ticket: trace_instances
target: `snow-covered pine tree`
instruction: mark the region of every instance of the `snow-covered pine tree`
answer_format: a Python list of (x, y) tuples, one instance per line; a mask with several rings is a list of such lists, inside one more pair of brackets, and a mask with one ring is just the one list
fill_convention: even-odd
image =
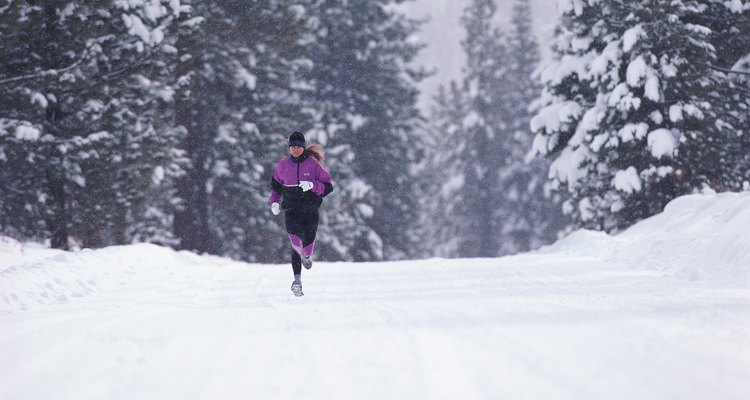
[[(314, 142), (324, 142), (317, 137), (331, 137), (326, 143), (326, 159), (323, 164), (333, 175), (334, 192), (325, 199), (320, 215), (321, 221), (318, 232), (320, 246), (316, 250), (316, 258), (327, 260), (337, 260), (358, 261), (383, 259), (383, 242), (371, 226), (371, 219), (375, 217), (372, 205), (373, 188), (355, 173), (353, 164), (354, 156), (351, 146), (341, 138), (337, 138), (337, 134), (345, 131), (330, 133), (335, 127), (318, 122), (312, 130)], [(326, 135), (317, 135), (325, 131)]]
[(394, 259), (406, 257), (414, 248), (414, 238), (407, 233), (415, 223), (418, 196), (414, 196), (416, 179), (411, 172), (418, 159), (415, 130), (418, 120), (416, 83), (423, 74), (407, 67), (421, 47), (409, 38), (416, 31), (416, 22), (402, 16), (392, 6), (401, 1), (389, 0), (326, 0), (309, 5), (308, 10), (313, 19), (315, 40), (310, 46), (310, 57), (313, 63), (310, 79), (316, 87), (310, 108), (315, 116), (314, 137), (329, 147), (331, 168), (337, 190), (327, 202), (322, 228), (322, 233), (347, 242), (340, 245), (336, 252), (346, 251), (355, 259)]
[(720, 117), (725, 122), (730, 124), (735, 131), (735, 135), (730, 135), (730, 143), (724, 149), (725, 166), (722, 180), (728, 190), (750, 189), (750, 2), (711, 0), (705, 4), (706, 8), (701, 12), (693, 16), (694, 22), (710, 29), (710, 41), (716, 50), (716, 59), (712, 68), (725, 73), (730, 85), (723, 94), (724, 103)]
[[(333, 177), (334, 193), (326, 198), (320, 212), (320, 222), (317, 241), (321, 244), (316, 251), (316, 258), (331, 260), (367, 260), (382, 257), (382, 242), (370, 226), (369, 220), (374, 215), (371, 206), (372, 187), (355, 173), (354, 153), (348, 135), (357, 122), (349, 117), (347, 82), (342, 80), (325, 80), (331, 70), (337, 71), (342, 67), (336, 64), (339, 58), (329, 55), (328, 32), (340, 30), (334, 25), (349, 22), (330, 17), (344, 12), (337, 8), (346, 6), (335, 2), (319, 2), (305, 5), (304, 11), (306, 15), (305, 60), (308, 64), (304, 70), (300, 70), (301, 79), (295, 86), (298, 110), (304, 114), (296, 124), (294, 130), (302, 131), (306, 136), (308, 144), (317, 143), (324, 146), (326, 159), (322, 163)], [(275, 166), (275, 161), (287, 151), (277, 146), (278, 150), (269, 166)], [(283, 245), (281, 253), (287, 254), (289, 246)], [(269, 180), (272, 170), (268, 170)]]
[(534, 147), (537, 151), (554, 157), (550, 172), (554, 186), (567, 198), (563, 209), (574, 217), (577, 225), (610, 231), (619, 230), (643, 218), (661, 211), (666, 202), (677, 196), (707, 187), (721, 187), (723, 172), (728, 166), (722, 150), (731, 143), (734, 128), (721, 118), (723, 105), (722, 97), (728, 88), (726, 74), (710, 67), (717, 61), (714, 47), (710, 42), (710, 30), (694, 21), (706, 8), (706, 1), (691, 0), (642, 2), (564, 0), (560, 2), (564, 22), (557, 33), (556, 58), (541, 74), (545, 85), (541, 101), (544, 106), (534, 118), (532, 128), (537, 132)]
[(464, 201), (460, 211), (465, 222), (461, 226), (460, 256), (489, 257), (498, 255), (503, 227), (502, 218), (506, 204), (505, 188), (501, 187), (501, 172), (509, 166), (511, 151), (505, 137), (509, 128), (507, 120), (512, 104), (509, 88), (507, 69), (508, 50), (503, 32), (493, 26), (493, 19), (496, 12), (496, 5), (493, 0), (474, 0), (463, 12), (462, 23), (467, 33), (463, 45), (467, 61), (464, 86), (467, 90), (467, 112), (463, 121), (463, 129), (466, 143), (461, 154), (462, 164)]
[(228, 42), (235, 54), (233, 82), (228, 81), (227, 108), (214, 140), (214, 160), (209, 181), (212, 202), (211, 219), (216, 237), (221, 245), (221, 254), (252, 261), (277, 262), (281, 256), (289, 256), (288, 242), (284, 236), (283, 219), (271, 215), (267, 202), (272, 174), (278, 160), (289, 151), (283, 140), (294, 130), (306, 130), (309, 118), (305, 113), (304, 97), (310, 86), (304, 75), (311, 66), (305, 47), (313, 38), (308, 29), (309, 17), (303, 6), (279, 1), (257, 2), (251, 6), (244, 2), (228, 2), (224, 9), (230, 15), (243, 15), (242, 19), (237, 20), (236, 39)]
[(463, 120), (467, 112), (464, 92), (456, 81), (451, 81), (448, 88), (440, 87), (429, 116), (429, 121), (423, 129), (426, 140), (425, 153), (417, 171), (421, 186), (420, 217), (421, 257), (455, 257), (459, 255), (460, 234), (464, 216), (462, 211), (466, 193), (462, 189), (464, 182), (461, 154), (467, 144), (463, 129)]
[(4, 60), (0, 72), (0, 182), (0, 200), (3, 230), (14, 229), (16, 234), (50, 239), (53, 247), (66, 248), (71, 238), (87, 245), (122, 243), (129, 239), (128, 225), (143, 218), (137, 213), (147, 201), (155, 171), (180, 169), (170, 148), (177, 139), (177, 133), (158, 113), (159, 108), (171, 100), (171, 84), (165, 75), (177, 53), (169, 40), (175, 23), (186, 10), (179, 1), (144, 2), (84, 1), (72, 3), (63, 1), (17, 2), (0, 7), (0, 57)]
[[(422, 190), (428, 200), (423, 202), (424, 213), (422, 219), (423, 227), (443, 246), (425, 249), (426, 254), (444, 256), (497, 256), (531, 249), (554, 240), (562, 224), (561, 215), (545, 192), (547, 161), (540, 159), (527, 160), (532, 138), (529, 128), (530, 108), (540, 88), (532, 76), (539, 60), (538, 49), (531, 27), (531, 9), (527, 0), (517, 0), (514, 6), (511, 27), (507, 35), (492, 26), (496, 8), (494, 1), (476, 1), (466, 8), (463, 22), (468, 32), (464, 46), (469, 62), (462, 87), (452, 83), (450, 92), (441, 91), (431, 116), (426, 136), (431, 139), (419, 174), (442, 184), (425, 185)], [(429, 176), (431, 171), (448, 172), (450, 179)]]
[(294, 86), (300, 68), (309, 67), (300, 54), (306, 24), (301, 6), (288, 5), (278, 1), (241, 2), (228, 0), (211, 3), (195, 2), (194, 8), (200, 24), (182, 36), (178, 46), (180, 51), (191, 55), (184, 58), (179, 70), (189, 73), (191, 79), (178, 93), (177, 122), (189, 132), (181, 146), (187, 153), (192, 163), (188, 173), (177, 182), (180, 209), (174, 217), (174, 232), (180, 240), (180, 248), (226, 255), (248, 260), (263, 261), (274, 259), (284, 243), (278, 239), (278, 225), (271, 217), (266, 200), (272, 171), (276, 161), (283, 152), (282, 139), (303, 120)]
[(532, 74), (537, 70), (540, 59), (539, 48), (532, 27), (532, 8), (529, 0), (516, 0), (513, 7), (510, 29), (507, 35), (508, 53), (503, 63), (507, 65), (504, 93), (508, 107), (506, 116), (507, 124), (502, 135), (504, 146), (508, 148), (508, 161), (505, 169), (501, 171), (500, 182), (504, 196), (504, 204), (498, 217), (502, 224), (498, 254), (502, 255), (531, 250), (554, 241), (564, 225), (563, 216), (559, 208), (545, 188), (549, 163), (546, 159), (539, 157), (528, 159), (533, 137), (529, 125), (532, 115), (531, 107), (538, 96), (541, 86)]
[(706, 0), (700, 2), (701, 6), (700, 12), (690, 15), (689, 22), (697, 23), (710, 29), (710, 40), (716, 51), (716, 60), (712, 66), (724, 70), (730, 70), (739, 62), (747, 58), (750, 52), (750, 2), (746, 1)]

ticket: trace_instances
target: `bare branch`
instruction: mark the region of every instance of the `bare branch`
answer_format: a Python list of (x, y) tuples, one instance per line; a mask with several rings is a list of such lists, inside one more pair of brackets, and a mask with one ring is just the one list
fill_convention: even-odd
[(87, 47), (82, 53), (80, 58), (67, 67), (60, 69), (55, 69), (40, 71), (30, 74), (24, 75), (8, 78), (0, 79), (0, 85), (2, 85), (21, 81), (38, 79), (43, 78), (49, 76), (58, 76), (58, 75), (69, 71), (75, 68), (83, 62), (86, 58), (90, 47)]
[(710, 68), (721, 72), (738, 74), (750, 76), (750, 72), (746, 71), (741, 71), (733, 70), (725, 68), (712, 65), (710, 65)]

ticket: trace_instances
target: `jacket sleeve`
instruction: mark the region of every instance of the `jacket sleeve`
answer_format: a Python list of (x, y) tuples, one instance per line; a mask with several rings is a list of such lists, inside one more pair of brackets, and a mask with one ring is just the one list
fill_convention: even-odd
[(271, 179), (271, 189), (269, 197), (269, 203), (276, 203), (280, 202), (283, 191), (283, 184), (280, 172), (280, 161), (276, 167), (272, 178)]
[(316, 181), (317, 181), (314, 185), (313, 190), (318, 196), (325, 197), (333, 191), (332, 180), (331, 176), (325, 169), (322, 165), (318, 164), (316, 171)]

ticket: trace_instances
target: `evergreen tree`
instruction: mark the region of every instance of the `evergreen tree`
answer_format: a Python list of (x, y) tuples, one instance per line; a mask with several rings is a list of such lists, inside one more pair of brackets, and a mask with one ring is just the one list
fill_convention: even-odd
[(528, 159), (533, 136), (529, 128), (532, 106), (542, 87), (532, 75), (537, 68), (540, 60), (538, 45), (532, 30), (532, 12), (529, 0), (516, 0), (513, 7), (511, 29), (508, 35), (508, 56), (504, 63), (507, 65), (505, 95), (508, 101), (507, 126), (502, 136), (505, 146), (509, 149), (507, 167), (501, 172), (500, 185), (504, 191), (504, 203), (499, 218), (502, 222), (498, 254), (502, 255), (531, 250), (554, 241), (564, 225), (563, 215), (546, 189), (546, 178), (549, 162), (542, 158)]
[(411, 172), (419, 157), (415, 128), (418, 124), (416, 104), (417, 92), (415, 85), (423, 74), (406, 67), (421, 47), (408, 38), (417, 30), (417, 23), (402, 16), (388, 6), (402, 1), (384, 0), (323, 0), (309, 6), (315, 39), (309, 52), (313, 67), (309, 76), (316, 88), (310, 106), (315, 110), (314, 129), (316, 138), (330, 148), (334, 184), (339, 192), (334, 192), (325, 207), (329, 209), (323, 217), (322, 232), (340, 240), (348, 236), (346, 245), (341, 243), (339, 253), (349, 252), (354, 259), (396, 259), (408, 256), (414, 247), (414, 238), (408, 234), (417, 217), (417, 200), (414, 194), (416, 179)]
[(131, 2), (97, 1), (67, 2), (50, 0), (42, 2), (14, 2), (0, 8), (0, 56), (4, 61), (0, 71), (0, 182), (1, 228), (20, 235), (51, 239), (52, 247), (66, 248), (71, 238), (86, 246), (128, 242), (134, 233), (127, 227), (146, 218), (141, 213), (148, 201), (148, 194), (155, 187), (154, 172), (179, 170), (179, 156), (169, 149), (178, 138), (179, 132), (171, 129), (170, 121), (159, 113), (172, 100), (172, 83), (167, 75), (177, 55), (170, 35), (177, 21), (187, 10), (174, 1)]
[(722, 93), (724, 102), (720, 118), (730, 124), (735, 131), (734, 137), (724, 149), (726, 158), (724, 175), (725, 187), (730, 190), (741, 188), (750, 189), (750, 3), (730, 2), (713, 0), (707, 2), (705, 10), (692, 16), (692, 22), (708, 27), (710, 31), (710, 41), (716, 50), (716, 59), (711, 68), (726, 74), (729, 84), (726, 91)]
[(462, 241), (459, 246), (459, 254), (463, 256), (490, 257), (498, 254), (502, 231), (505, 202), (505, 189), (501, 185), (501, 172), (508, 168), (511, 154), (505, 136), (508, 131), (508, 118), (513, 102), (508, 91), (509, 86), (506, 61), (508, 54), (504, 33), (491, 25), (497, 7), (493, 0), (474, 0), (464, 11), (462, 22), (467, 32), (463, 45), (467, 60), (465, 87), (468, 91), (468, 112), (462, 121), (466, 144), (461, 155), (464, 180), (463, 188), (464, 198), (462, 212), (464, 221), (461, 235)]
[(466, 96), (457, 82), (451, 81), (448, 90), (441, 85), (430, 115), (430, 122), (424, 127), (426, 140), (425, 155), (417, 172), (421, 179), (420, 195), (421, 199), (420, 237), (424, 238), (421, 247), (422, 257), (454, 257), (459, 255), (461, 227), (464, 222), (462, 209), (465, 201), (464, 179), (461, 155), (467, 145), (463, 129), (463, 119), (467, 112)]
[[(230, 255), (244, 259), (262, 261), (277, 260), (288, 252), (285, 241), (280, 240), (283, 222), (270, 216), (266, 202), (271, 174), (277, 160), (287, 153), (282, 139), (294, 130), (304, 131), (310, 141), (325, 145), (328, 158), (324, 163), (332, 173), (336, 190), (322, 209), (319, 256), (330, 259), (368, 259), (385, 257), (383, 241), (372, 225), (379, 221), (375, 192), (369, 175), (379, 177), (384, 174), (362, 166), (368, 157), (357, 157), (357, 135), (363, 124), (373, 123), (383, 137), (406, 130), (416, 92), (403, 75), (411, 45), (402, 43), (407, 22), (384, 8), (385, 2), (347, 2), (327, 1), (297, 6), (271, 0), (251, 3), (224, 1), (211, 5), (195, 4), (195, 11), (203, 20), (198, 28), (180, 37), (179, 51), (188, 55), (177, 70), (190, 73), (190, 81), (178, 91), (177, 120), (189, 133), (181, 147), (189, 156), (191, 164), (187, 174), (178, 181), (177, 190), (180, 211), (175, 215), (174, 226), (182, 248)], [(404, 143), (402, 136), (393, 146)]]
[(713, 1), (657, 1), (649, 3), (609, 1), (584, 3), (576, 0), (560, 2), (566, 23), (559, 29), (556, 49), (557, 59), (542, 72), (545, 88), (541, 99), (544, 106), (533, 120), (536, 151), (556, 157), (550, 170), (554, 186), (567, 198), (564, 209), (572, 215), (579, 226), (615, 231), (660, 211), (674, 197), (706, 187), (721, 188), (732, 182), (727, 176), (731, 163), (726, 150), (736, 143), (736, 128), (722, 118), (726, 113), (726, 93), (734, 91), (725, 73), (712, 67), (717, 61), (710, 30), (695, 22)]
[(425, 197), (423, 222), (425, 231), (437, 236), (443, 245), (434, 249), (426, 249), (424, 253), (442, 256), (498, 256), (532, 249), (555, 239), (557, 231), (562, 227), (561, 213), (554, 210), (553, 201), (545, 190), (546, 161), (542, 159), (527, 160), (532, 137), (529, 131), (530, 109), (539, 92), (539, 84), (531, 77), (539, 59), (537, 47), (531, 28), (531, 9), (527, 0), (517, 0), (513, 9), (512, 29), (506, 34), (492, 26), (497, 5), (491, 0), (477, 0), (467, 7), (462, 21), (467, 31), (464, 47), (468, 62), (462, 86), (452, 84), (450, 92), (440, 91), (427, 133), (431, 141), (421, 171), (433, 183), (422, 188)]
[(216, 238), (221, 245), (221, 254), (252, 261), (276, 262), (289, 256), (288, 241), (284, 235), (283, 218), (275, 217), (269, 211), (268, 199), (271, 177), (277, 161), (289, 151), (283, 140), (294, 130), (306, 130), (310, 116), (303, 99), (310, 90), (310, 83), (303, 77), (312, 66), (306, 54), (306, 46), (312, 39), (309, 29), (309, 17), (303, 6), (281, 1), (256, 2), (251, 8), (243, 1), (234, 1), (225, 8), (228, 15), (244, 15), (243, 19), (237, 21), (237, 39), (227, 43), (234, 47), (236, 71), (233, 78), (234, 86), (227, 98), (227, 108), (214, 141), (213, 164), (208, 185), (211, 190), (211, 219)]
[(174, 218), (174, 231), (180, 242), (179, 248), (232, 256), (253, 261), (273, 260), (283, 244), (272, 239), (277, 236), (278, 224), (271, 218), (267, 205), (270, 174), (282, 148), (281, 140), (303, 120), (293, 85), (300, 69), (308, 67), (301, 56), (301, 42), (305, 33), (305, 18), (299, 7), (272, 0), (255, 2), (227, 1), (194, 4), (195, 14), (201, 18), (198, 25), (181, 36), (178, 45), (181, 52), (191, 56), (184, 58), (177, 71), (189, 74), (190, 79), (179, 91), (176, 111), (178, 123), (187, 130), (187, 136), (181, 145), (191, 162), (188, 172), (177, 183), (179, 209)]

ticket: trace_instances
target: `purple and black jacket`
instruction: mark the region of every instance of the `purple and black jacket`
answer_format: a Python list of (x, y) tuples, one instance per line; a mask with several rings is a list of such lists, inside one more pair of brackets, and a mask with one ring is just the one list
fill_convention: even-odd
[[(279, 202), (285, 211), (294, 210), (304, 211), (306, 209), (313, 208), (317, 209), (322, 204), (322, 198), (328, 195), (333, 189), (331, 176), (319, 162), (305, 152), (298, 158), (288, 156), (280, 160), (277, 165), (271, 183), (271, 193), (269, 197), (269, 203)], [(313, 183), (313, 188), (305, 193), (298, 185), (302, 181), (309, 181)]]

